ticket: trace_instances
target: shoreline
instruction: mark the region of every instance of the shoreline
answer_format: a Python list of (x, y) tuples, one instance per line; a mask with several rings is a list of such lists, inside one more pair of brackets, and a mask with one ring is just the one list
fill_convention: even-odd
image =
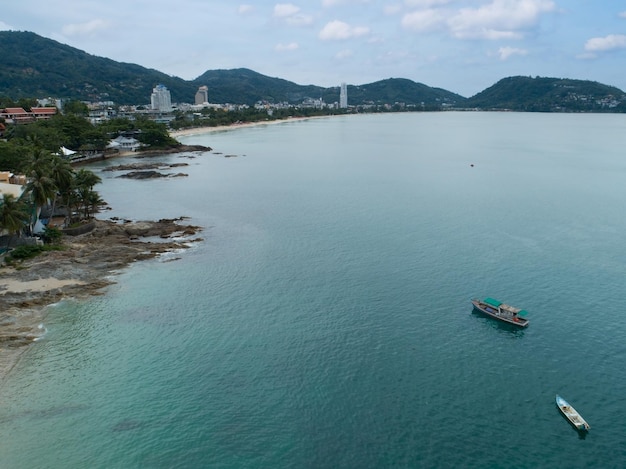
[[(135, 261), (152, 258), (164, 253), (189, 247), (188, 243), (202, 240), (189, 238), (203, 228), (176, 224), (183, 218), (175, 220), (161, 220), (157, 222), (122, 222), (94, 219), (102, 232), (97, 237), (92, 233), (74, 237), (65, 236), (63, 243), (68, 250), (47, 252), (21, 263), (18, 268), (0, 265), (0, 387), (22, 357), (45, 332), (41, 325), (49, 311), (50, 306), (65, 299), (84, 300), (104, 293), (104, 289), (115, 282), (115, 272), (128, 267)], [(234, 124), (225, 126), (189, 128), (170, 132), (170, 136), (175, 138), (249, 128), (333, 117), (329, 115), (282, 119)], [(150, 236), (169, 237), (175, 234), (186, 239), (179, 241), (152, 243), (138, 238)], [(147, 157), (152, 155), (126, 151), (111, 157)], [(133, 248), (129, 254), (119, 254), (120, 250), (127, 249), (132, 244)], [(119, 252), (107, 255), (106, 251), (107, 247)], [(182, 150), (177, 149), (166, 153), (177, 153)], [(94, 250), (97, 254), (90, 258)]]
[(175, 138), (192, 136), (217, 132), (232, 131), (247, 128), (272, 125), (283, 124), (302, 121), (335, 117), (331, 115), (325, 115), (323, 116), (299, 117), (294, 117), (286, 119), (279, 119), (264, 121), (237, 123), (229, 125), (219, 126), (196, 127), (170, 131), (169, 133), (171, 137)]
[[(163, 254), (189, 248), (192, 243), (203, 240), (194, 236), (203, 229), (196, 226), (181, 224), (182, 218), (170, 220), (148, 221), (111, 220), (95, 219), (93, 231), (77, 236), (65, 236), (62, 243), (65, 249), (60, 251), (48, 251), (13, 266), (0, 266), (0, 387), (22, 357), (45, 332), (42, 324), (50, 310), (50, 306), (65, 299), (84, 300), (103, 294), (106, 287), (116, 283), (116, 274), (137, 261), (152, 259)], [(149, 241), (156, 236), (160, 241)]]

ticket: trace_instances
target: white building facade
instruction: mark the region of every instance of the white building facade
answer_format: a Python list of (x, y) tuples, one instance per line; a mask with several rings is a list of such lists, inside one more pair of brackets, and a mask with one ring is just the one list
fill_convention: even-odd
[(151, 109), (158, 110), (164, 112), (170, 112), (172, 109), (170, 92), (164, 85), (160, 84), (153, 89), (151, 96)]
[(340, 97), (339, 102), (340, 108), (347, 108), (348, 106), (348, 102), (347, 85), (346, 83), (342, 83), (340, 89)]

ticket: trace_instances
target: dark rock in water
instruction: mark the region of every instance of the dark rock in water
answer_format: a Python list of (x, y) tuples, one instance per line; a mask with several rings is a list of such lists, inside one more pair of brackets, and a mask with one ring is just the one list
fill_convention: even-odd
[(137, 152), (135, 158), (144, 158), (158, 156), (168, 154), (188, 152), (208, 152), (213, 151), (211, 147), (199, 145), (187, 145), (179, 144), (167, 148), (155, 149), (147, 149)]
[(184, 166), (188, 166), (188, 163), (172, 163), (152, 162), (147, 163), (138, 163), (124, 164), (105, 168), (101, 171), (128, 171), (133, 170), (137, 171), (144, 170), (155, 170), (167, 168), (171, 168)]
[(119, 176), (117, 176), (121, 178), (144, 179), (149, 179), (156, 178), (169, 177), (169, 175), (157, 172), (158, 171), (149, 170), (151, 171), (132, 171), (128, 173)]

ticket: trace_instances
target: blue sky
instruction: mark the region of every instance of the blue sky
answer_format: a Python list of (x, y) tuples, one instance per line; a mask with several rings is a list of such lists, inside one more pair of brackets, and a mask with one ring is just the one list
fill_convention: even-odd
[(626, 89), (626, 0), (327, 0), (280, 2), (273, 1), (151, 0), (22, 0), (3, 3), (0, 13), (0, 30), (30, 31), (96, 55), (122, 62), (134, 63), (186, 79), (194, 79), (207, 70), (245, 67), (269, 76), (283, 78), (303, 85), (336, 86), (341, 82), (357, 85), (389, 78), (405, 78), (470, 97), (503, 78), (515, 75), (571, 78), (592, 80)]

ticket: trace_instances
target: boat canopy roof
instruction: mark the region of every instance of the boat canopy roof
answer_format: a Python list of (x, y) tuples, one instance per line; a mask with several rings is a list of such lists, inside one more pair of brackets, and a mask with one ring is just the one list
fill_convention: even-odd
[(502, 302), (499, 301), (489, 297), (488, 297), (484, 299), (484, 303), (485, 303), (497, 308), (498, 307), (502, 305)]

